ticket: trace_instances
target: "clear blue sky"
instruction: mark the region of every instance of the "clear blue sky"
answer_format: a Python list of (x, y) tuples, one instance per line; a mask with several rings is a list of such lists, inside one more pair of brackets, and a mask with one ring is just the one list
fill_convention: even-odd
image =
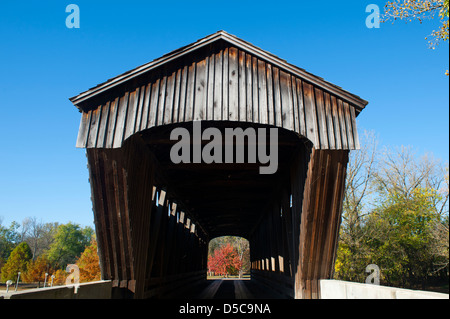
[[(373, 3), (383, 7), (385, 1), (181, 1), (57, 1), (0, 1), (0, 108), (1, 114), (0, 137), (0, 217), (6, 227), (14, 220), (20, 222), (26, 217), (35, 217), (44, 222), (72, 222), (92, 226), (93, 218), (85, 150), (74, 148), (81, 115), (68, 99), (108, 79), (219, 30), (224, 30), (256, 45), (371, 102), (358, 118), (360, 129), (374, 130), (379, 137), (381, 145), (393, 146), (410, 145), (420, 154), (429, 153), (448, 162), (449, 144), (449, 78), (443, 74), (448, 67), (449, 51), (448, 42), (430, 51), (424, 38), (437, 28), (437, 22), (382, 24), (380, 29), (368, 29), (365, 24), (367, 5)], [(66, 5), (76, 3), (80, 8), (81, 28), (66, 29)]]

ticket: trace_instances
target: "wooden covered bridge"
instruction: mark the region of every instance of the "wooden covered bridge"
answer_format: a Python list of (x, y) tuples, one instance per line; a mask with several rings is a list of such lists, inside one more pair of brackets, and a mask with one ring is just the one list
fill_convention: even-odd
[[(112, 281), (118, 296), (140, 298), (159, 298), (172, 296), (206, 279), (208, 242), (213, 238), (225, 235), (242, 236), (250, 241), (251, 278), (292, 298), (318, 298), (318, 280), (332, 276), (342, 207), (342, 201), (349, 151), (360, 148), (355, 119), (367, 104), (364, 100), (222, 30), (151, 62), (109, 80), (70, 99), (82, 114), (77, 147), (86, 148), (90, 178), (94, 216), (103, 279)], [(196, 160), (195, 147), (205, 146), (209, 141), (193, 142), (192, 162), (174, 163), (170, 156), (171, 150), (178, 141), (170, 138), (174, 128), (183, 128), (193, 134), (195, 123), (201, 123), (203, 128), (215, 128), (226, 135), (226, 128), (278, 128), (277, 169), (274, 174), (260, 174), (261, 163), (246, 161), (238, 163), (228, 161), (207, 163)], [(242, 144), (248, 148), (252, 146), (247, 137)], [(262, 140), (258, 139), (254, 146), (261, 146)]]

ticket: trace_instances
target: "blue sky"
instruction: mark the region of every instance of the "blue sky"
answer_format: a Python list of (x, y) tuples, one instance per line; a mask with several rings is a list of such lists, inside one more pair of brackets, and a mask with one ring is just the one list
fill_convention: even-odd
[[(439, 45), (435, 50), (430, 50), (425, 39), (438, 25), (436, 21), (384, 24), (378, 29), (370, 29), (365, 26), (367, 4), (377, 4), (382, 8), (385, 1), (189, 1), (59, 1), (1, 1), (0, 6), (0, 106), (1, 115), (0, 136), (0, 218), (6, 226), (14, 220), (20, 222), (26, 217), (34, 217), (44, 222), (73, 222), (93, 226), (93, 218), (85, 150), (74, 148), (81, 115), (68, 99), (106, 80), (219, 30), (225, 30), (371, 102), (358, 118), (359, 129), (375, 130), (381, 145), (392, 146), (409, 145), (419, 154), (430, 153), (448, 163), (449, 152), (449, 78), (443, 74), (448, 67), (449, 51), (448, 43)], [(80, 7), (80, 29), (68, 29), (65, 24), (67, 14), (64, 9), (72, 2)]]

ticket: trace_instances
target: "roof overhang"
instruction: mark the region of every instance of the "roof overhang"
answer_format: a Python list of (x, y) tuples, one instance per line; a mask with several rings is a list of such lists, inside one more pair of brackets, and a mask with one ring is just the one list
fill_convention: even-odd
[(76, 96), (70, 98), (70, 101), (82, 111), (81, 104), (92, 98), (135, 78), (153, 70), (176, 59), (180, 58), (215, 42), (222, 40), (227, 42), (234, 46), (251, 54), (301, 78), (347, 101), (356, 107), (358, 114), (369, 102), (325, 80), (283, 60), (276, 56), (268, 52), (257, 47), (252, 44), (224, 31), (219, 31), (189, 45), (182, 47), (148, 63), (108, 80)]

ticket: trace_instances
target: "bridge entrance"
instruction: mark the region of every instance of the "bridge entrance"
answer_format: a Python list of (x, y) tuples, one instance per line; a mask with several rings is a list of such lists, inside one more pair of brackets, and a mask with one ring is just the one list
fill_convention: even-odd
[[(349, 151), (359, 147), (355, 119), (367, 102), (260, 49), (221, 31), (110, 80), (71, 99), (83, 114), (76, 146), (86, 148), (90, 177), (95, 222), (103, 279), (111, 279), (117, 296), (139, 298), (166, 298), (184, 296), (207, 279), (208, 242), (213, 238), (226, 235), (244, 237), (250, 242), (250, 268), (252, 282), (268, 287), (284, 298), (318, 298), (318, 280), (332, 277), (341, 210), (346, 168)], [(200, 123), (210, 133), (197, 138), (196, 125)], [(277, 134), (252, 138), (248, 132), (260, 133), (264, 130)], [(229, 139), (228, 129), (240, 133)], [(184, 133), (190, 139), (182, 141)]]

